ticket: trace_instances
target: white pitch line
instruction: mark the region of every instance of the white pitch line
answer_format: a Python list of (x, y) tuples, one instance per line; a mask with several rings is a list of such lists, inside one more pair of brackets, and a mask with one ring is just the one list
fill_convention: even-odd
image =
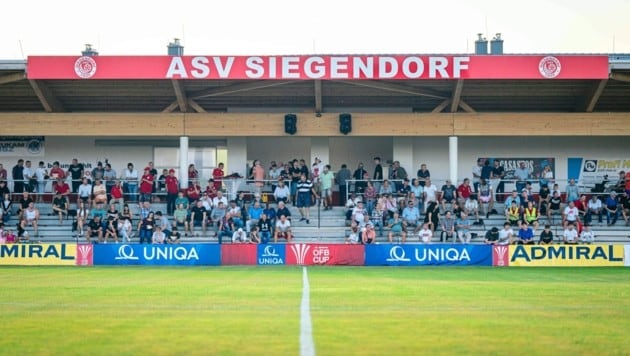
[(312, 324), (310, 310), (310, 289), (306, 267), (303, 267), (303, 287), (300, 314), (301, 314), (300, 321), (300, 356), (315, 356), (315, 350), (312, 331)]

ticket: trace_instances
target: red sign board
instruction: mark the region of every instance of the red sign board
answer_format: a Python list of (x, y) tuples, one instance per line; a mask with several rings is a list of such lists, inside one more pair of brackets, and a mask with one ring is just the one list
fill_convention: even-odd
[(89, 266), (93, 265), (93, 256), (94, 252), (93, 245), (89, 244), (78, 244), (77, 246), (76, 257), (75, 262), (76, 260), (76, 265)]
[(257, 259), (257, 245), (253, 244), (222, 244), (221, 247), (221, 265), (257, 265), (256, 257)]
[(297, 56), (97, 56), (90, 57), (64, 56), (28, 56), (27, 79), (148, 79), (263, 80), (415, 80), (464, 79), (606, 79), (609, 75), (608, 56), (603, 55), (391, 55), (303, 55)]
[(497, 246), (493, 246), (493, 266), (498, 266), (505, 267), (509, 266), (509, 247), (506, 245), (495, 245)]
[(298, 244), (287, 245), (286, 251), (286, 265), (293, 265), (364, 265), (365, 257), (364, 246), (360, 245), (334, 244)]

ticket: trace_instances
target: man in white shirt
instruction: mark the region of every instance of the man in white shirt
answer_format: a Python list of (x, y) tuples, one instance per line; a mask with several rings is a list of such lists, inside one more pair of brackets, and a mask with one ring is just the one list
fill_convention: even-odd
[(217, 195), (212, 199), (212, 206), (214, 207), (218, 207), (219, 205), (219, 203), (223, 203), (223, 206), (226, 207), (228, 206), (228, 201), (226, 197), (224, 196), (223, 195), (222, 191), (218, 190), (220, 191), (217, 191)]
[(281, 180), (278, 180), (278, 184), (275, 188), (274, 192), (273, 193), (275, 201), (278, 202), (282, 201), (286, 203), (290, 195), (290, 191), (288, 186), (285, 183), (283, 179), (279, 179)]
[(580, 242), (587, 244), (592, 244), (595, 240), (595, 234), (590, 228), (590, 226), (586, 225), (580, 235)]
[(575, 229), (573, 224), (568, 224), (564, 231), (563, 236), (564, 245), (565, 244), (576, 244), (579, 242), (577, 241), (578, 235), (577, 230)]
[(425, 184), (423, 191), (424, 199), (424, 207), (426, 212), (426, 208), (430, 202), (437, 202), (437, 194), (438, 190), (436, 186), (433, 184), (429, 178), (427, 178)]
[(287, 219), (285, 215), (281, 215), (279, 219), (277, 220), (276, 224), (276, 228), (274, 234), (274, 243), (277, 243), (278, 238), (286, 238), (287, 242), (291, 242), (292, 237), (291, 228), (291, 222)]
[(575, 203), (571, 200), (568, 205), (565, 208), (563, 212), (563, 226), (566, 228), (568, 224), (573, 224), (574, 226), (577, 222), (579, 217), (579, 211), (576, 206), (575, 208)]
[(424, 223), (421, 230), (419, 232), (419, 240), (424, 243), (431, 243), (432, 237), (433, 237), (433, 233), (431, 229), (429, 227), (428, 223)]
[(514, 232), (511, 227), (510, 223), (506, 222), (505, 224), (504, 222), (504, 228), (499, 231), (499, 238), (497, 242), (498, 245), (507, 245), (511, 243), (514, 233)]
[(587, 225), (591, 225), (592, 219), (592, 215), (595, 214), (598, 216), (598, 222), (601, 226), (603, 219), (603, 212), (601, 200), (595, 195), (593, 195), (591, 200), (588, 201), (588, 208), (586, 216), (586, 223)]
[(85, 206), (90, 206), (92, 191), (92, 185), (88, 183), (88, 179), (87, 178), (83, 178), (82, 183), (78, 188), (78, 195), (81, 200), (86, 204), (88, 204)]

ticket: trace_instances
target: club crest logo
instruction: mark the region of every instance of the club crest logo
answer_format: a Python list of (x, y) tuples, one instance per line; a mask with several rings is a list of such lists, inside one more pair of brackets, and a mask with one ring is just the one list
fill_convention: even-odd
[(546, 78), (555, 78), (560, 74), (561, 70), (561, 64), (559, 60), (555, 57), (551, 56), (546, 56), (540, 60), (539, 65), (539, 71), (542, 76)]
[(96, 61), (92, 57), (84, 56), (77, 59), (74, 66), (75, 73), (81, 78), (87, 79), (92, 77), (96, 73), (97, 67)]

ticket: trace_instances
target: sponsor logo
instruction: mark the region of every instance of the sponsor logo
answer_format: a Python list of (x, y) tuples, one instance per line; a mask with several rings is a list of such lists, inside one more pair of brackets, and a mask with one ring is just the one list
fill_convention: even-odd
[(77, 246), (77, 256), (76, 260), (77, 265), (83, 265), (83, 266), (92, 264), (91, 261), (93, 254), (93, 246), (90, 244), (83, 244)]
[(259, 252), (258, 261), (257, 261), (259, 265), (269, 265), (284, 264), (285, 262), (284, 253), (279, 253), (273, 245), (259, 245)]
[(506, 246), (494, 246), (493, 253), (494, 251), (494, 265), (497, 266), (507, 266), (509, 263), (509, 248)]
[(315, 246), (312, 252), (313, 257), (312, 258), (312, 262), (315, 264), (326, 264), (331, 258), (331, 254), (330, 250), (328, 246)]
[(0, 264), (5, 265), (75, 265), (75, 255), (77, 251), (75, 243), (71, 245), (63, 244), (16, 244), (4, 245), (0, 245)]
[(404, 249), (400, 246), (394, 246), (390, 249), (389, 254), (389, 259), (388, 257), (386, 261), (391, 262), (408, 262), (411, 260), (410, 259), (406, 257), (406, 254)]
[(77, 59), (74, 65), (74, 69), (76, 74), (81, 78), (87, 79), (92, 77), (96, 73), (97, 67), (96, 61), (92, 57), (84, 56)]
[(422, 253), (420, 255), (417, 247), (415, 250), (415, 255), (416, 261), (422, 262), (445, 261), (454, 262), (467, 261), (471, 261), (468, 251), (465, 249), (448, 248), (426, 249), (422, 249)]
[(586, 160), (584, 164), (584, 168), (583, 171), (586, 172), (595, 172), (597, 169), (597, 160)]
[(561, 63), (556, 57), (552, 56), (546, 56), (540, 60), (539, 65), (539, 71), (542, 76), (546, 78), (555, 78), (560, 74), (561, 70)]
[[(199, 255), (197, 251), (194, 247), (188, 248), (181, 246), (176, 247), (166, 246), (152, 246), (148, 247), (144, 247), (142, 251), (144, 260), (176, 260), (180, 261), (199, 260)], [(118, 250), (118, 255), (114, 260), (138, 260), (139, 257), (135, 255), (133, 247), (129, 245), (121, 245)]]
[(296, 258), (297, 264), (300, 265), (304, 265), (306, 256), (310, 248), (311, 247), (305, 244), (296, 244), (291, 246), (291, 250), (292, 250)]
[(510, 246), (510, 266), (554, 266), (558, 265), (569, 266), (588, 266), (623, 265), (623, 246), (619, 245), (578, 245), (574, 246), (564, 245), (540, 246), (519, 246)]

